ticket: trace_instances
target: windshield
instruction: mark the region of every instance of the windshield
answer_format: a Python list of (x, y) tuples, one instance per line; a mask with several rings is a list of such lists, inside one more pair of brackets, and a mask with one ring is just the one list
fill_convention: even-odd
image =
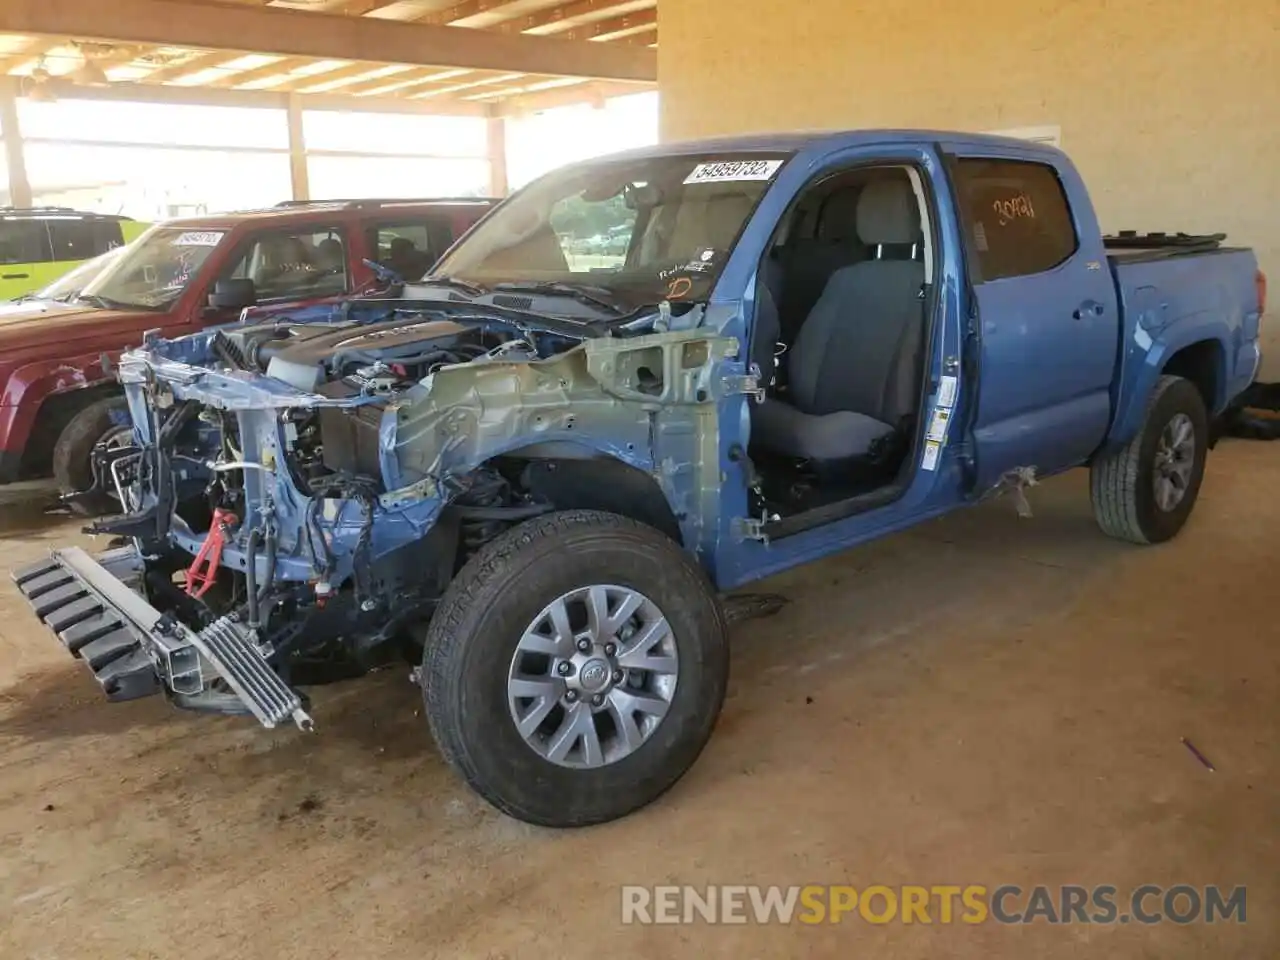
[(65, 300), (70, 299), (81, 291), (89, 281), (120, 256), (125, 247), (119, 246), (82, 263), (41, 289), (28, 295), (25, 299), (38, 300)]
[(123, 249), (122, 255), (84, 286), (78, 298), (108, 307), (163, 311), (175, 302), (198, 273), (204, 262), (220, 243), (226, 233), (215, 230), (191, 230), (174, 227), (157, 228)]
[(688, 155), (600, 161), (553, 172), (520, 191), (490, 214), (459, 246), (439, 263), (427, 281), (446, 278), (483, 288), (564, 285), (604, 293), (622, 308), (633, 309), (662, 301), (696, 301), (708, 298), (738, 237), (788, 155), (751, 153), (744, 155)]

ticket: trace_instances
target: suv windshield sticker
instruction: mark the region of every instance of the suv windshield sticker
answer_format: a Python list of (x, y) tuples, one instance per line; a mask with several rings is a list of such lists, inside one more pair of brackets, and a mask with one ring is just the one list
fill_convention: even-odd
[(219, 232), (207, 231), (199, 232), (183, 232), (174, 242), (174, 246), (217, 246), (221, 240), (223, 234)]
[(771, 180), (783, 164), (783, 160), (740, 160), (732, 161), (700, 163), (685, 179), (684, 184), (743, 181), (766, 181)]

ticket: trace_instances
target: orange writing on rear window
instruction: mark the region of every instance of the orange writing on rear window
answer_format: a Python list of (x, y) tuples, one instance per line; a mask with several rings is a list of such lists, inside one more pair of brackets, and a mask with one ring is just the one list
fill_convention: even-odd
[(992, 208), (997, 215), (1000, 225), (1004, 226), (1017, 219), (1034, 219), (1036, 215), (1030, 198), (1027, 194), (1023, 193), (1009, 199), (997, 200), (992, 203)]

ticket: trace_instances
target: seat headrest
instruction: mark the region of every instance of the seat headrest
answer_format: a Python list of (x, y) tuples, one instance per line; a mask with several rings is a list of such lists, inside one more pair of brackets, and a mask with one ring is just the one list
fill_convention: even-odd
[(748, 195), (737, 193), (716, 195), (709, 200), (706, 208), (707, 230), (710, 245), (724, 247), (730, 245), (752, 211), (753, 202)]
[(920, 234), (919, 214), (916, 199), (909, 180), (902, 178), (872, 180), (862, 191), (859, 197), (857, 212), (857, 228), (860, 241), (870, 246), (885, 244), (910, 244), (918, 241)]
[[(676, 257), (696, 256), (699, 251), (708, 248), (724, 250), (731, 246), (738, 232), (752, 212), (754, 203), (750, 197), (741, 193), (725, 192), (688, 200), (680, 204), (667, 245), (668, 250)], [(650, 221), (652, 229), (659, 229), (655, 219)]]

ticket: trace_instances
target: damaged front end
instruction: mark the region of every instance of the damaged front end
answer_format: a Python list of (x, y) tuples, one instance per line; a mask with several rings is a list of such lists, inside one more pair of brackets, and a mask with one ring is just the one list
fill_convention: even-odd
[(487, 542), (515, 523), (549, 510), (582, 505), (564, 491), (610, 476), (590, 471), (605, 463), (654, 486), (685, 542), (696, 550), (718, 525), (719, 445), (716, 405), (729, 389), (738, 343), (688, 322), (680, 330), (634, 324), (624, 333), (495, 309), (480, 314), (407, 301), (358, 313), (347, 306), (322, 319), (248, 322), (176, 340), (151, 339), (119, 363), (135, 434), (133, 446), (100, 451), (95, 472), (126, 508), (90, 529), (115, 538), (116, 547), (96, 559), (77, 549), (62, 550), (13, 576), (41, 619), (92, 669), (111, 700), (163, 692), (182, 708), (251, 714), (268, 728), (289, 720), (311, 726), (301, 686), (359, 674), (412, 649), (411, 628), (427, 619), (459, 568)]

